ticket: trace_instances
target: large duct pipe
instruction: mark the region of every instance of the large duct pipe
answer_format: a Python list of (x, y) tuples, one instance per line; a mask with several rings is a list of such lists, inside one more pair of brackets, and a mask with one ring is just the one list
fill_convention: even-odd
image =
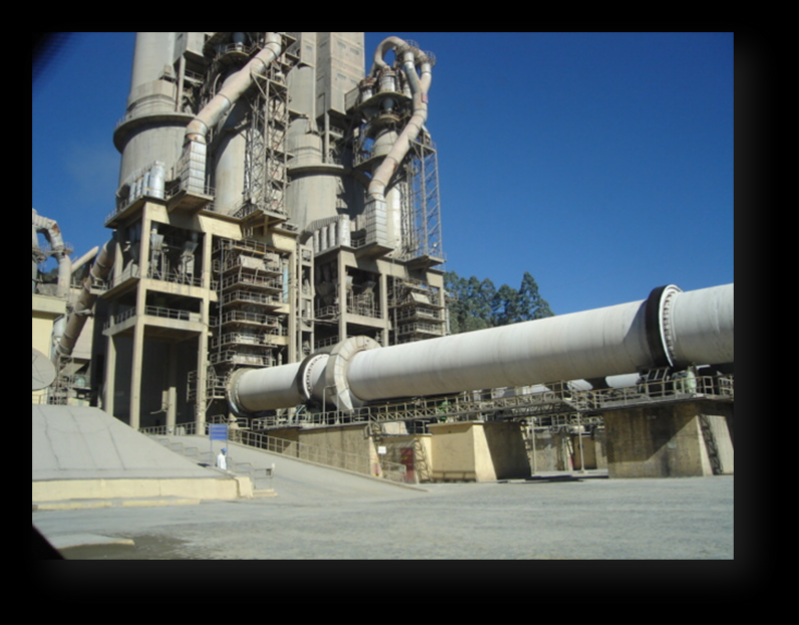
[(202, 183), (205, 174), (207, 134), (235, 104), (253, 83), (253, 73), (266, 73), (268, 67), (282, 52), (282, 38), (278, 34), (271, 32), (266, 35), (266, 46), (242, 68), (227, 79), (223, 87), (185, 128), (184, 158), (190, 170), (186, 177), (194, 183), (189, 185), (191, 190), (203, 192)]
[(684, 293), (674, 286), (655, 289), (647, 300), (439, 338), (382, 348), (366, 337), (355, 337), (339, 343), (330, 353), (310, 357), (302, 363), (258, 370), (242, 370), (232, 377), (228, 391), (231, 404), (238, 413), (250, 413), (292, 406), (310, 399), (337, 404), (340, 409), (350, 409), (364, 401), (452, 393), (476, 389), (523, 386), (554, 381), (620, 375), (655, 367), (729, 363), (734, 361), (734, 288), (732, 284)]
[(71, 355), (77, 341), (94, 304), (96, 297), (90, 290), (93, 285), (105, 279), (113, 267), (115, 255), (115, 240), (113, 239), (105, 244), (96, 259), (90, 271), (90, 275), (84, 279), (82, 290), (71, 312), (67, 318), (63, 333), (57, 342), (54, 357), (67, 357)]
[[(413, 113), (411, 117), (389, 152), (374, 173), (368, 189), (369, 202), (383, 201), (386, 187), (397, 168), (410, 149), (410, 144), (419, 134), (428, 114), (427, 95), (431, 81), (431, 62), (427, 56), (398, 37), (388, 37), (378, 46), (370, 76), (388, 67), (382, 58), (388, 50), (394, 48), (402, 51), (403, 69), (411, 88)], [(420, 65), (421, 76), (417, 76), (416, 64)]]
[(264, 48), (241, 69), (230, 77), (222, 88), (188, 125), (186, 129), (186, 140), (205, 143), (208, 132), (246, 91), (253, 83), (252, 73), (266, 73), (268, 66), (282, 53), (282, 41), (279, 35), (269, 32), (266, 36), (267, 43)]
[[(396, 50), (397, 57), (402, 59), (402, 68), (411, 93), (413, 113), (398, 137), (392, 129), (386, 129), (375, 139), (374, 156), (385, 155), (379, 165), (374, 171), (368, 189), (367, 203), (365, 208), (367, 243), (378, 243), (393, 248), (397, 242), (398, 223), (399, 197), (387, 198), (387, 188), (392, 177), (410, 150), (411, 144), (419, 135), (428, 115), (427, 94), (430, 86), (432, 61), (417, 48), (396, 37), (388, 37), (377, 47), (369, 80), (378, 82), (383, 90), (392, 91), (396, 89), (388, 66), (382, 58), (392, 48)], [(421, 73), (417, 77), (417, 64)]]
[(71, 262), (66, 246), (63, 241), (59, 226), (55, 220), (50, 219), (40, 216), (35, 209), (32, 209), (32, 225), (36, 232), (41, 232), (47, 239), (58, 262), (58, 273), (56, 295), (65, 299), (69, 293), (69, 289), (71, 273)]
[(91, 261), (97, 254), (100, 248), (97, 245), (83, 255), (78, 259), (72, 262), (71, 270), (72, 274), (76, 274), (74, 273), (87, 262)]

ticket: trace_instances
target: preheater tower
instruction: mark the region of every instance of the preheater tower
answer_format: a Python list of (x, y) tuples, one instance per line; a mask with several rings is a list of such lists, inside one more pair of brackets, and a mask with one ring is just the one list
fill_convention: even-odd
[[(228, 413), (225, 391), (229, 377), (241, 367), (273, 367), (301, 361), (319, 349), (359, 335), (386, 346), (445, 334), (441, 240), (435, 148), (423, 123), (433, 58), (413, 43), (392, 38), (381, 45), (365, 78), (363, 33), (279, 32), (238, 32), (138, 33), (127, 110), (113, 137), (123, 157), (115, 209), (105, 220), (118, 241), (107, 298), (110, 307), (104, 407), (135, 426), (196, 420)], [(385, 206), (376, 205), (372, 180), (378, 180)], [(381, 60), (392, 49), (396, 53), (393, 65)]]

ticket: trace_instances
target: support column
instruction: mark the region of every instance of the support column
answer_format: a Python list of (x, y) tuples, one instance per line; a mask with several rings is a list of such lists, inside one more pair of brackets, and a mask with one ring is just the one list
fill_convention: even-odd
[(302, 279), (299, 261), (299, 253), (298, 248), (295, 243), (295, 250), (288, 255), (289, 279), (289, 284), (288, 301), (290, 305), (289, 309), (295, 312), (288, 315), (288, 362), (292, 363), (302, 359), (297, 355), (301, 353), (301, 344), (300, 333), (298, 327), (298, 319), (302, 314), (302, 303), (300, 295), (302, 287), (300, 283)]
[(135, 429), (140, 428), (141, 408), (141, 384), (144, 359), (145, 325), (146, 297), (149, 284), (150, 244), (150, 230), (152, 221), (149, 216), (149, 206), (146, 202), (142, 210), (141, 233), (139, 260), (140, 275), (136, 296), (135, 324), (133, 331), (133, 340), (131, 366), (130, 413), (130, 426)]
[[(629, 478), (634, 477), (680, 477), (713, 475), (714, 471), (728, 474), (733, 472), (733, 449), (724, 413), (731, 410), (730, 405), (717, 402), (686, 402), (667, 406), (636, 408), (609, 412), (604, 415), (609, 477)], [(703, 420), (712, 424), (711, 432), (703, 431)]]
[(386, 346), (390, 344), (389, 328), (390, 326), (390, 318), (388, 302), (388, 280), (385, 271), (380, 270), (379, 279), (379, 289), (380, 297), (379, 302), (381, 313), (381, 319), (383, 323), (383, 328), (381, 332), (381, 345)]
[(347, 320), (349, 316), (347, 309), (347, 289), (346, 285), (347, 269), (340, 248), (337, 253), (336, 259), (338, 276), (339, 314), (338, 330), (339, 334), (339, 341), (344, 341), (347, 337)]
[[(107, 348), (105, 366), (105, 378), (104, 399), (102, 409), (109, 414), (114, 415), (114, 398), (116, 378), (116, 369), (117, 349), (115, 336), (111, 335), (107, 337)], [(112, 314), (112, 320), (116, 315), (116, 309)]]
[(166, 402), (166, 426), (168, 432), (174, 432), (176, 424), (177, 404), (177, 349), (178, 347), (176, 343), (171, 343), (168, 348), (167, 393)]
[[(117, 370), (117, 350), (116, 337), (109, 334), (107, 337), (107, 352), (105, 366), (105, 376), (104, 399), (102, 409), (109, 414), (113, 415), (115, 410), (115, 393)], [(122, 249), (122, 245), (114, 245), (114, 263), (108, 280), (111, 285), (115, 284), (123, 270), (124, 260)], [(110, 302), (109, 312), (110, 326), (115, 324), (119, 310), (119, 302), (115, 300)]]
[(208, 331), (202, 331), (197, 338), (197, 379), (196, 398), (194, 406), (196, 432), (201, 435), (205, 433), (206, 415), (206, 403), (207, 376), (208, 362), (207, 358), (208, 354), (207, 346), (208, 338)]
[(130, 408), (129, 425), (136, 430), (140, 427), (141, 395), (141, 386), (143, 362), (144, 340), (145, 328), (143, 319), (141, 315), (137, 315), (133, 332), (131, 370)]
[(200, 434), (205, 434), (207, 395), (208, 349), (208, 340), (210, 336), (210, 301), (212, 270), (212, 254), (213, 236), (208, 232), (204, 232), (202, 236), (202, 277), (203, 297), (200, 309), (201, 320), (204, 330), (197, 336), (197, 359), (196, 398), (194, 408), (196, 432)]
[(430, 424), (432, 459), (431, 473), (434, 481), (493, 481), (499, 479), (518, 479), (530, 477), (531, 468), (525, 447), (521, 424), (512, 422), (478, 422), (477, 421)]

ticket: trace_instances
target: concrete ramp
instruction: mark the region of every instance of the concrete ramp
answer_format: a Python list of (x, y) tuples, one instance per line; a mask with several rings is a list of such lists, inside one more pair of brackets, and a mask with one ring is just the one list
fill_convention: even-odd
[[(32, 405), (32, 462), (33, 502), (41, 507), (63, 507), (65, 502), (84, 502), (83, 506), (98, 504), (99, 499), (110, 505), (121, 499), (128, 500), (127, 505), (160, 505), (167, 502), (148, 503), (148, 501), (168, 498), (193, 500), (210, 499), (232, 499), (252, 496), (252, 486), (249, 478), (237, 478), (212, 469), (203, 468), (190, 460), (172, 452), (98, 408), (71, 406)], [(63, 502), (58, 506), (53, 502)]]

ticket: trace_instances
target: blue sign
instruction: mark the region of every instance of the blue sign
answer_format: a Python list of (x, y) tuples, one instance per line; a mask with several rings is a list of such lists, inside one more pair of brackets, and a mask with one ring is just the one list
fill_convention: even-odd
[(225, 424), (209, 424), (209, 430), (210, 440), (220, 440), (227, 441), (227, 432), (228, 426)]

